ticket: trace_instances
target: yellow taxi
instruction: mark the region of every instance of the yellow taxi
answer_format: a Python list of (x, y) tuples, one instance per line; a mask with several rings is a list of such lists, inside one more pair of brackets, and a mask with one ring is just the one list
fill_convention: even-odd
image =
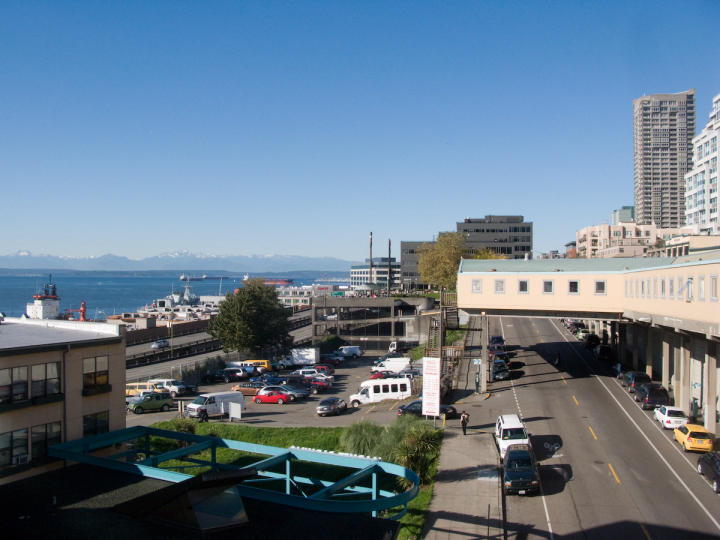
[(685, 452), (692, 450), (707, 452), (713, 450), (714, 439), (714, 435), (706, 430), (703, 426), (696, 424), (686, 424), (674, 428), (674, 438), (682, 447)]

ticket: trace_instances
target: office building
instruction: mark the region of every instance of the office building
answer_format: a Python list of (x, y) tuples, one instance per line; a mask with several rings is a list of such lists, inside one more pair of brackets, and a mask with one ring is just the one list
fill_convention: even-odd
[(685, 221), (685, 175), (692, 167), (692, 142), (695, 132), (695, 89), (673, 94), (656, 94), (644, 96), (633, 100), (634, 126), (634, 190), (636, 222), (640, 224), (653, 224), (661, 228), (672, 228), (682, 226)]
[(375, 284), (380, 288), (387, 288), (388, 274), (391, 273), (391, 288), (396, 288), (400, 287), (401, 279), (401, 265), (394, 257), (390, 259), (390, 273), (388, 270), (388, 257), (372, 257), (372, 268), (370, 264), (370, 259), (366, 259), (364, 265), (355, 265), (351, 266), (350, 275), (350, 286), (357, 287), (362, 285)]
[(613, 210), (612, 214), (611, 225), (617, 225), (621, 223), (629, 223), (635, 221), (635, 211), (634, 206), (623, 206), (619, 209)]
[(524, 216), (498, 216), (488, 215), (483, 218), (467, 218), (462, 222), (457, 222), (457, 231), (465, 236), (468, 244), (468, 254), (472, 255), (483, 250), (489, 250), (510, 259), (523, 259), (527, 253), (532, 259), (533, 243), (533, 223), (524, 221)]
[(717, 171), (718, 161), (718, 136), (720, 132), (720, 93), (714, 97), (712, 108), (707, 125), (698, 136), (692, 139), (693, 157), (693, 168), (685, 176), (685, 211), (686, 223), (693, 226), (696, 232), (702, 234), (720, 234), (720, 229), (718, 225), (718, 175)]

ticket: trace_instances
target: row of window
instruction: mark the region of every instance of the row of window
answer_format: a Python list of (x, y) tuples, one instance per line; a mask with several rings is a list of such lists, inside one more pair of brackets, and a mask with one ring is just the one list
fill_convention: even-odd
[[(0, 369), (0, 403), (8, 403), (22, 401), (37, 397), (43, 397), (61, 393), (60, 376), (59, 372), (60, 366), (59, 362), (50, 362), (52, 363), (37, 364), (30, 366), (21, 366), (10, 368)], [(30, 381), (28, 377), (28, 370), (30, 374)]]
[[(594, 280), (594, 295), (607, 295), (607, 285), (605, 280)], [(580, 280), (567, 280), (567, 294), (575, 295), (580, 294)], [(542, 290), (543, 294), (555, 294), (555, 280), (542, 280)], [(495, 279), (493, 292), (496, 294), (505, 294), (506, 290), (506, 279)], [(529, 280), (523, 279), (517, 280), (517, 288), (516, 292), (520, 294), (526, 294), (530, 292), (529, 285)], [(482, 294), (483, 290), (482, 279), (472, 279), (472, 294)]]
[(710, 275), (707, 284), (705, 275), (685, 277), (681, 276), (664, 278), (625, 279), (625, 297), (632, 298), (659, 299), (672, 299), (692, 301), (705, 301), (707, 297), (711, 301), (718, 301), (718, 275)]

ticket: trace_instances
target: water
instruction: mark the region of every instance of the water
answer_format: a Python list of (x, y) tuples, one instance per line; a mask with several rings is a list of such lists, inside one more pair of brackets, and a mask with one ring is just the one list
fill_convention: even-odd
[[(103, 319), (110, 315), (126, 312), (135, 312), (139, 308), (150, 304), (156, 299), (165, 297), (171, 293), (184, 290), (185, 283), (179, 280), (180, 272), (54, 272), (51, 279), (56, 286), (62, 312), (66, 309), (79, 309), (82, 301), (86, 301), (88, 318)], [(5, 270), (0, 276), (0, 311), (7, 316), (18, 317), (25, 313), (27, 303), (32, 303), (34, 294), (39, 291), (48, 280), (48, 274), (41, 271), (15, 271)], [(234, 276), (228, 279), (216, 280), (190, 281), (192, 292), (197, 295), (218, 295), (221, 286), (223, 295), (234, 290), (242, 285), (242, 276)], [(310, 285), (315, 279), (304, 275), (301, 279), (294, 279), (293, 285)], [(323, 276), (318, 272), (318, 279)]]

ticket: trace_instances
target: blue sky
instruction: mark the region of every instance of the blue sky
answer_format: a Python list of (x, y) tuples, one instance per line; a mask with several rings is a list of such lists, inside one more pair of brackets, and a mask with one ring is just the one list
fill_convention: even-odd
[(535, 250), (562, 249), (580, 227), (608, 221), (613, 209), (633, 203), (632, 100), (644, 94), (696, 89), (698, 131), (705, 125), (713, 96), (720, 93), (720, 2), (498, 2), (276, 2), (266, 0), (253, 2), (128, 1), (124, 2), (4, 2), (0, 4), (0, 173), (1, 255), (20, 250), (70, 256), (114, 254), (138, 258), (181, 249), (210, 254), (286, 254), (360, 259), (366, 256), (368, 232), (373, 230), (376, 249), (385, 251), (389, 237), (396, 255), (401, 240), (430, 240), (438, 231), (455, 229), (455, 221), (492, 214), (520, 214), (535, 224)]

